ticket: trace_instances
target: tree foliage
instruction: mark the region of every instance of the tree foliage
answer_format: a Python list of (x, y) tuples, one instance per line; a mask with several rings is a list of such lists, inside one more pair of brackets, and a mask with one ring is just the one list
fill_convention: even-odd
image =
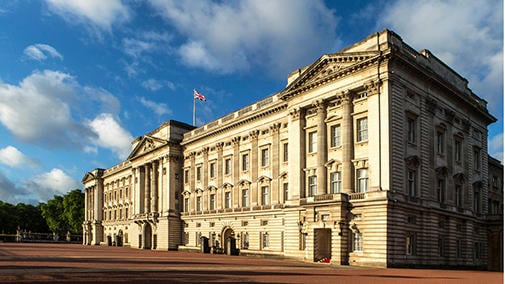
[(51, 231), (60, 234), (64, 234), (68, 231), (77, 234), (82, 232), (82, 223), (84, 219), (84, 194), (80, 189), (75, 189), (62, 196), (56, 195), (45, 203), (41, 203), (37, 206), (21, 203), (14, 205), (0, 201), (0, 233), (7, 234), (15, 234), (18, 228), (24, 231), (43, 233)]
[(7, 234), (15, 234), (19, 226), (21, 230), (36, 232), (48, 232), (49, 229), (44, 218), (42, 217), (40, 205), (36, 206), (28, 204), (21, 203), (14, 205), (1, 201), (0, 202), (0, 233)]
[(61, 233), (65, 233), (69, 228), (68, 224), (64, 215), (64, 205), (63, 203), (64, 197), (55, 195), (53, 199), (50, 200), (46, 203), (41, 205), (42, 215), (45, 219), (51, 231)]
[(64, 212), (64, 216), (72, 232), (76, 233), (82, 231), (82, 224), (84, 220), (84, 194), (81, 190), (77, 189), (70, 192), (64, 196), (63, 202)]

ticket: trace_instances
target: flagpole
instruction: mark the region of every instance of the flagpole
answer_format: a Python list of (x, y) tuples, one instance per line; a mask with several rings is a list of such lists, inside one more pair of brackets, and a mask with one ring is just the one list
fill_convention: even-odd
[(193, 98), (194, 96), (193, 103), (193, 126), (196, 126), (196, 99), (194, 95)]

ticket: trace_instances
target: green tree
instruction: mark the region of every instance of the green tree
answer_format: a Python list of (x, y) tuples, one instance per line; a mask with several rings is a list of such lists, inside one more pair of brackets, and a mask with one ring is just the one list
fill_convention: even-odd
[(33, 232), (37, 232), (41, 233), (44, 232), (48, 232), (48, 227), (46, 222), (42, 215), (41, 211), (40, 206), (34, 206), (30, 204), (18, 203), (15, 208), (16, 208), (15, 212), (17, 224), (21, 229)]
[(16, 207), (11, 204), (1, 201), (0, 202), (0, 233), (9, 234), (15, 234), (17, 228)]
[(84, 220), (84, 194), (80, 189), (76, 189), (64, 195), (63, 201), (64, 211), (64, 216), (70, 228), (73, 233), (82, 233), (82, 224)]
[(69, 229), (69, 225), (65, 217), (64, 212), (64, 198), (61, 196), (55, 195), (53, 199), (49, 200), (46, 204), (41, 204), (42, 215), (46, 221), (49, 228), (52, 232), (65, 234)]

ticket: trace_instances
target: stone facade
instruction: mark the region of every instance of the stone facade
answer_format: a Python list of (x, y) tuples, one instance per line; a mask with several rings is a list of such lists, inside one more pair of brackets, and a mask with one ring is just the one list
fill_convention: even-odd
[(85, 176), (86, 199), (85, 244), (122, 243), (139, 248), (200, 250), (204, 236), (214, 252), (272, 255), (315, 261), (330, 261), (337, 264), (383, 266), (459, 266), (486, 267), (488, 260), (487, 245), (488, 179), (487, 126), (497, 120), (487, 112), (486, 102), (471, 92), (465, 80), (427, 50), (416, 52), (393, 32), (385, 30), (336, 53), (323, 55), (314, 63), (289, 74), (286, 88), (282, 91), (195, 129), (185, 124), (169, 121), (156, 130), (134, 141), (134, 150), (126, 161), (110, 169), (92, 171)]

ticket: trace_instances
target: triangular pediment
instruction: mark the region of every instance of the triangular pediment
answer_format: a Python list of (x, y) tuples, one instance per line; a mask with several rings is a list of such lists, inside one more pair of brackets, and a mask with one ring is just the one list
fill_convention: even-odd
[(89, 172), (88, 171), (82, 179), (82, 183), (84, 184), (90, 181), (95, 179), (95, 176), (91, 173)]
[(159, 138), (148, 136), (143, 136), (140, 142), (138, 143), (130, 154), (128, 158), (128, 160), (132, 160), (138, 157), (142, 156), (168, 144), (168, 141)]
[(287, 98), (297, 94), (298, 92), (310, 89), (316, 86), (324, 84), (333, 80), (350, 72), (376, 56), (378, 56), (378, 52), (374, 51), (368, 52), (337, 53), (324, 55), (311, 65), (299, 71), (298, 77), (290, 82), (283, 92), (283, 98)]

